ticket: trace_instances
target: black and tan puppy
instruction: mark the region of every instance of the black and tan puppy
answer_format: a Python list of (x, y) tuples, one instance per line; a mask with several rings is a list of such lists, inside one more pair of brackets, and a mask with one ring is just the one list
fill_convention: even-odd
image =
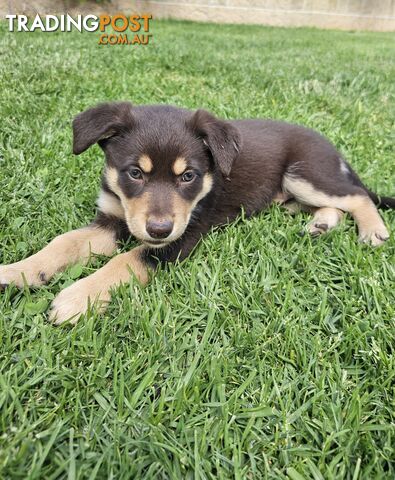
[(149, 269), (154, 269), (157, 263), (186, 258), (204, 233), (214, 226), (230, 222), (244, 209), (248, 216), (260, 211), (276, 201), (310, 210), (314, 216), (307, 229), (314, 235), (335, 227), (344, 212), (349, 212), (357, 222), (360, 240), (378, 246), (386, 240), (389, 234), (375, 206), (395, 208), (395, 199), (379, 198), (365, 187), (337, 150), (324, 138), (312, 130), (281, 122), (261, 120), (221, 121), (202, 109), (195, 112), (168, 106), (134, 106), (126, 102), (103, 104), (78, 115), (73, 122), (74, 140), (74, 153), (79, 155), (96, 142), (105, 151), (106, 161), (96, 219), (89, 226), (59, 236), (38, 253), (20, 262), (0, 267), (0, 283), (3, 287), (9, 284), (38, 286), (49, 280), (55, 273), (76, 262), (86, 262), (92, 253), (110, 255), (116, 250), (117, 241), (131, 235), (142, 242), (142, 246), (116, 256), (98, 271), (63, 290), (54, 300), (50, 316), (58, 324), (72, 318), (75, 322), (91, 303), (102, 310), (110, 299), (110, 289), (122, 282), (128, 282), (131, 271), (143, 285), (147, 282)]

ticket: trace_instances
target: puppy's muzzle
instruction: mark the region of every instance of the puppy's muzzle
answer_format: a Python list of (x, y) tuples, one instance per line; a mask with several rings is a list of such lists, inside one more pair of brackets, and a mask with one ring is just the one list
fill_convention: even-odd
[(168, 237), (173, 231), (174, 223), (172, 220), (161, 218), (152, 218), (147, 220), (146, 225), (146, 231), (152, 238), (157, 239), (164, 239)]

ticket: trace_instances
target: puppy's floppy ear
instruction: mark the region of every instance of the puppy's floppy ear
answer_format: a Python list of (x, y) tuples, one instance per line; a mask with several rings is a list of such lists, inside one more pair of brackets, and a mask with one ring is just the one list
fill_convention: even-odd
[(233, 163), (238, 154), (241, 147), (241, 135), (237, 128), (233, 126), (230, 122), (218, 119), (205, 110), (198, 109), (189, 121), (189, 127), (201, 138), (210, 151), (217, 166), (225, 177), (229, 176)]
[(132, 128), (133, 124), (132, 104), (128, 102), (116, 102), (112, 103), (104, 103), (83, 112), (76, 116), (73, 121), (73, 153), (77, 155), (83, 152), (95, 143), (105, 139)]

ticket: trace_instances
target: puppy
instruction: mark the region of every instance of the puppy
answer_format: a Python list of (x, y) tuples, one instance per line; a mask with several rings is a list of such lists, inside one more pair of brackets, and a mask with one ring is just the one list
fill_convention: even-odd
[(118, 242), (132, 236), (141, 241), (142, 245), (112, 258), (104, 267), (64, 289), (53, 301), (50, 318), (56, 325), (70, 319), (75, 323), (91, 304), (102, 311), (110, 299), (110, 289), (129, 280), (132, 272), (141, 284), (147, 284), (150, 270), (154, 270), (158, 263), (185, 259), (202, 236), (214, 226), (230, 223), (244, 210), (249, 217), (277, 201), (291, 208), (307, 209), (314, 214), (308, 229), (315, 236), (336, 227), (344, 212), (350, 212), (358, 226), (360, 240), (378, 247), (390, 236), (376, 208), (395, 208), (395, 199), (378, 196), (368, 190), (339, 152), (324, 138), (317, 133), (304, 127), (270, 120), (244, 120), (224, 121), (203, 110), (191, 111), (170, 106), (134, 106), (126, 102), (101, 104), (78, 115), (73, 122), (73, 151), (77, 156), (96, 143), (103, 149), (106, 159), (96, 218), (89, 226), (58, 236), (39, 252), (20, 262), (0, 267), (0, 283), (3, 288), (9, 284), (37, 286), (45, 283), (57, 272), (76, 262), (87, 262), (91, 254), (113, 255)]

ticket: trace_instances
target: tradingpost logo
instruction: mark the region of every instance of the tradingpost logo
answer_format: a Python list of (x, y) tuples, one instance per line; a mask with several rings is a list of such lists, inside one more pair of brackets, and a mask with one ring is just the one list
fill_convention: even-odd
[(130, 15), (120, 14), (112, 15), (103, 14), (98, 16), (94, 15), (78, 15), (74, 17), (68, 14), (62, 15), (45, 15), (41, 16), (37, 14), (32, 20), (25, 15), (6, 15), (5, 17), (9, 23), (9, 31), (13, 32), (16, 31), (34, 32), (36, 30), (40, 30), (44, 32), (52, 32), (56, 31), (69, 32), (76, 30), (80, 32), (84, 31), (91, 32), (101, 32), (97, 43), (100, 45), (149, 45), (153, 35), (149, 33), (150, 25), (152, 18), (152, 14), (146, 14), (140, 15), (136, 14)]

